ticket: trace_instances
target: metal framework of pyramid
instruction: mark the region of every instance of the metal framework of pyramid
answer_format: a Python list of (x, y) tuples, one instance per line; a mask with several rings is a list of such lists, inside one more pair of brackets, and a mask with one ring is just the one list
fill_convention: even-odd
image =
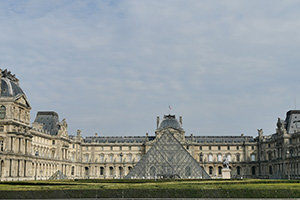
[(197, 179), (203, 178), (204, 179), (210, 179), (210, 177), (203, 168), (190, 154), (170, 132), (165, 132), (151, 148), (141, 159), (133, 168), (125, 178), (130, 179), (146, 179), (169, 178)]

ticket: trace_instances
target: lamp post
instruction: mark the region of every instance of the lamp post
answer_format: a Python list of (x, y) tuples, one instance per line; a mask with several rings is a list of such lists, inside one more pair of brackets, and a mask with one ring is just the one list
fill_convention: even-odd
[(204, 168), (203, 161), (203, 153), (201, 151), (200, 156), (200, 160), (202, 163), (202, 173), (201, 171), (202, 175), (202, 180), (203, 178), (203, 172)]
[(290, 154), (289, 150), (286, 151), (287, 165), (287, 173), (289, 181), (290, 179), (290, 174), (289, 169), (290, 171), (289, 162), (289, 158)]
[(39, 155), (38, 151), (36, 151), (35, 156), (36, 160), (35, 173), (35, 180), (37, 180), (37, 159)]
[(120, 161), (121, 165), (120, 172), (120, 180), (122, 175), (122, 168), (123, 170), (122, 166), (123, 168), (122, 163), (123, 158), (122, 160), (123, 156), (123, 153), (121, 151), (120, 156)]

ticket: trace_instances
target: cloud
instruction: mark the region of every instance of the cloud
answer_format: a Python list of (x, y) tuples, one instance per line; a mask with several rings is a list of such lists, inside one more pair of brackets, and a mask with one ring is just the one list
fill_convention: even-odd
[(66, 0), (40, 1), (28, 0), (26, 1), (0, 1), (0, 8), (0, 58), (2, 62), (2, 68), (8, 68), (16, 74), (32, 106), (32, 121), (37, 110), (56, 110), (62, 118), (67, 118), (70, 134), (76, 134), (76, 128), (83, 129), (85, 136), (97, 132), (107, 135), (142, 135), (154, 132), (156, 115), (162, 115), (168, 112), (168, 105), (171, 104), (176, 115), (183, 115), (186, 134), (205, 135), (237, 135), (243, 133), (256, 136), (256, 128), (264, 128), (267, 135), (274, 132), (275, 123), (278, 116), (284, 117), (286, 111), (293, 108), (295, 93), (299, 88), (297, 80), (299, 58), (298, 53), (300, 25), (298, 21), (300, 4), (296, 1), (253, 1), (249, 2), (235, 1), (183, 1), (177, 0), (167, 1), (72, 1)]

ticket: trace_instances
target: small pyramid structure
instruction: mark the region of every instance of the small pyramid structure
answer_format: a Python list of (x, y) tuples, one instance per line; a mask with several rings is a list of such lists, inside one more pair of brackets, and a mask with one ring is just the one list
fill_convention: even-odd
[(66, 179), (68, 178), (64, 175), (63, 174), (62, 172), (58, 170), (58, 171), (53, 174), (49, 179), (50, 180), (57, 180)]
[(174, 136), (171, 132), (166, 131), (162, 135), (143, 157), (141, 159), (131, 170), (125, 178), (128, 179), (145, 179), (168, 178), (196, 179), (210, 179), (210, 177), (203, 168), (190, 154)]

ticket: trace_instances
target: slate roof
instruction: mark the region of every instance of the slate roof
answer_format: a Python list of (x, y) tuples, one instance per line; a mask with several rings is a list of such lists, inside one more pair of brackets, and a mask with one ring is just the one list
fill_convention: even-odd
[(253, 142), (255, 142), (255, 138), (254, 138), (250, 136), (187, 136), (185, 137), (187, 141), (191, 141), (193, 140), (197, 142), (198, 143), (234, 143)]
[(95, 136), (91, 136), (89, 137), (85, 137), (84, 140), (85, 143), (93, 143), (91, 142), (100, 143), (143, 143), (147, 141), (147, 140), (150, 141), (154, 140), (155, 138), (154, 136), (150, 136), (149, 135), (148, 140), (146, 136), (136, 136), (112, 137), (105, 137)]
[(15, 96), (24, 94), (23, 90), (14, 82), (7, 78), (2, 78), (1, 81), (1, 97), (15, 97)]
[(59, 118), (57, 113), (52, 111), (41, 111), (39, 112), (38, 112), (34, 122), (39, 122), (37, 123), (43, 124), (43, 128), (44, 130), (49, 132), (51, 136), (52, 135), (56, 135), (58, 134), (59, 126)]

